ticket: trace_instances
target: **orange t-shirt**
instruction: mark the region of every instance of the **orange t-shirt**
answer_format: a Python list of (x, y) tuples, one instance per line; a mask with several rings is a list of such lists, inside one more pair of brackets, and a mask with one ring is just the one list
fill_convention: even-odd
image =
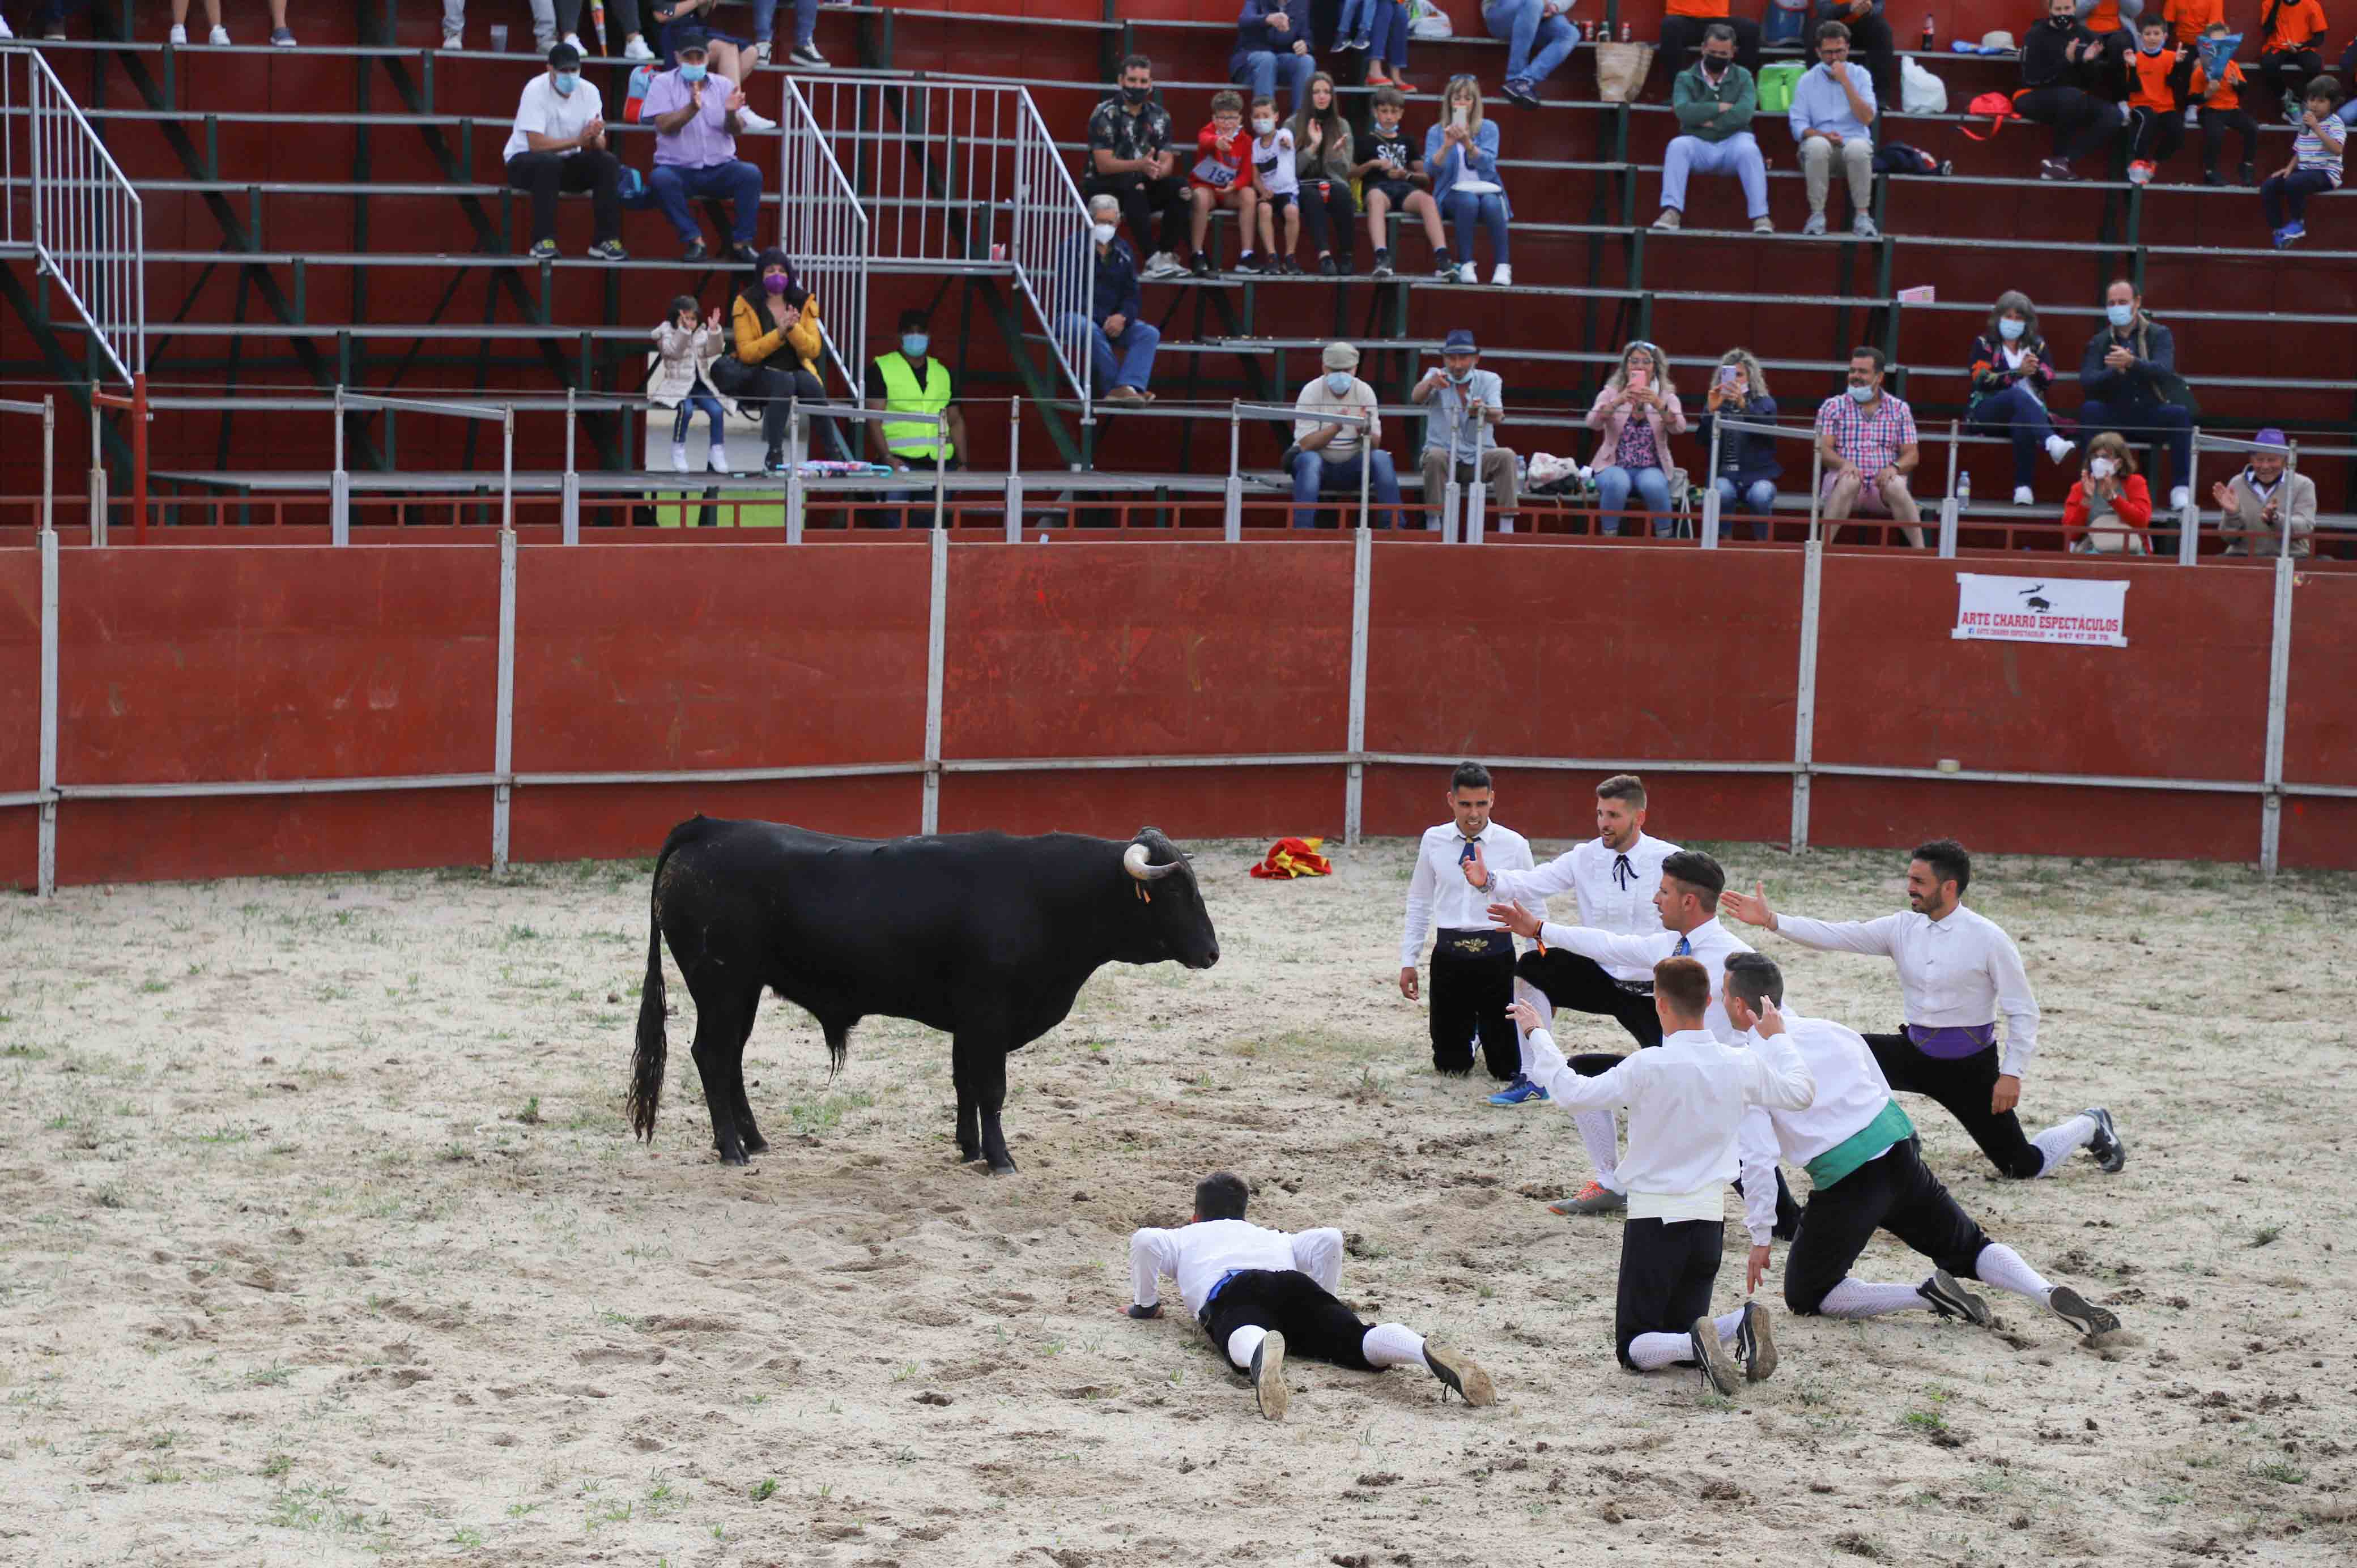
[(2190, 92), (2205, 107), (2229, 110), (2240, 108), (2240, 88), (2244, 81), (2244, 75), (2238, 62), (2230, 59), (2226, 63), (2222, 78), (2214, 84), (2210, 81), (2205, 67), (2197, 64), (2190, 84)]
[(2082, 21), (2083, 26), (2099, 37), (2122, 30), (2123, 23), (2115, 0), (2102, 0)]
[(2318, 0), (2287, 0), (2276, 12), (2274, 27), (2262, 46), (2263, 52), (2270, 53), (2303, 48), (2322, 36), (2328, 27), (2325, 15)]
[(1729, 0), (1666, 0), (1664, 15), (1707, 20), (1726, 19), (1729, 13)]
[(2191, 46), (2197, 44), (2202, 33), (2212, 25), (2224, 23), (2224, 0), (2171, 0), (2166, 14), (2170, 23), (2172, 42)]
[(2164, 113), (2177, 109), (2176, 98), (2168, 80), (2177, 65), (2175, 51), (2165, 48), (2160, 54), (2147, 56), (2140, 50), (2132, 51), (2127, 58), (2130, 89), (2128, 105)]

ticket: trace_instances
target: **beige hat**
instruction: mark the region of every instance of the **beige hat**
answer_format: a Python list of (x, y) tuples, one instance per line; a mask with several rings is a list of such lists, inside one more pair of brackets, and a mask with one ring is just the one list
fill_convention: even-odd
[(1322, 352), (1322, 366), (1329, 371), (1354, 371), (1360, 362), (1360, 352), (1354, 346), (1346, 342), (1329, 342)]

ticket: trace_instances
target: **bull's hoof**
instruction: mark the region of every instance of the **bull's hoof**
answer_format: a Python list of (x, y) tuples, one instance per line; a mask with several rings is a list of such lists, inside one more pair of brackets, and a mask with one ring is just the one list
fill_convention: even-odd
[(756, 1136), (747, 1141), (744, 1146), (748, 1155), (768, 1152), (770, 1146), (765, 1137)]
[(723, 1148), (718, 1155), (721, 1164), (737, 1166), (744, 1166), (749, 1164), (747, 1155), (742, 1151), (731, 1152)]
[(989, 1161), (989, 1174), (995, 1176), (1017, 1173), (1019, 1167), (1010, 1155)]

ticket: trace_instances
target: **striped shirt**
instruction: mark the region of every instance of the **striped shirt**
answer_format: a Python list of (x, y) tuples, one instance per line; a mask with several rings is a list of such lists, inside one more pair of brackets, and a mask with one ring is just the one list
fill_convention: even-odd
[(2330, 150), (2326, 144), (2327, 134), (2345, 147), (2347, 130), (2340, 115), (2334, 113), (2324, 117), (2318, 129), (2309, 129), (2303, 120), (2294, 137), (2295, 166), (2300, 170), (2314, 170), (2326, 173), (2336, 188), (2342, 182), (2343, 153)]
[(1846, 393), (1824, 400), (1817, 413), (1816, 426), (1821, 433), (1830, 433), (1834, 451), (1846, 462), (1870, 476), (1894, 465), (1900, 451), (1917, 441), (1917, 428), (1909, 404), (1885, 392), (1869, 412)]

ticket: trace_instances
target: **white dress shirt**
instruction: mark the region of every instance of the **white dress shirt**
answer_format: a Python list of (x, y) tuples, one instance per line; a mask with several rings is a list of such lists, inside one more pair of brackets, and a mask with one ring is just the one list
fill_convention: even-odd
[[(1541, 944), (1578, 953), (1610, 970), (1622, 968), (1638, 971), (1649, 981), (1658, 961), (1674, 956), (1690, 956), (1706, 966), (1713, 996), (1705, 1018), (1709, 1034), (1725, 1044), (1735, 1045), (1743, 1039), (1726, 1014), (1721, 993), (1726, 961), (1732, 953), (1754, 950), (1713, 917), (1684, 935), (1665, 930), (1647, 936), (1618, 936), (1593, 929), (1545, 923), (1540, 932)], [(1682, 955), (1677, 950), (1683, 939), (1689, 950)]]
[(1806, 948), (1891, 956), (1902, 984), (1907, 1023), (1929, 1028), (1990, 1026), (2001, 1015), (2007, 1026), (2000, 1073), (2019, 1078), (2036, 1050), (2040, 1012), (2018, 949), (2005, 930), (1961, 904), (1937, 922), (1910, 909), (1866, 921), (1829, 922), (1777, 913), (1775, 930)]
[(1338, 1288), (1344, 1240), (1340, 1229), (1321, 1228), (1296, 1234), (1266, 1229), (1240, 1219), (1200, 1221), (1172, 1229), (1143, 1228), (1134, 1231), (1129, 1247), (1135, 1304), (1142, 1307), (1157, 1305), (1159, 1278), (1174, 1277), (1189, 1311), (1200, 1318), (1208, 1294), (1230, 1270), (1301, 1271), (1331, 1294)]
[[(1641, 832), (1626, 854), (1609, 849), (1600, 838), (1583, 843), (1542, 867), (1493, 879), (1494, 901), (1513, 901), (1544, 915), (1547, 900), (1567, 891), (1576, 893), (1581, 926), (1620, 935), (1648, 936), (1663, 930), (1653, 898), (1661, 881), (1663, 862), (1681, 846)], [(1615, 979), (1651, 983), (1651, 966), (1605, 965)]]
[[(1892, 1100), (1890, 1089), (1868, 1046), (1858, 1034), (1836, 1023), (1785, 1012), (1783, 1031), (1814, 1081), (1813, 1102), (1802, 1109), (1753, 1108), (1746, 1116), (1740, 1136), (1747, 1227), (1753, 1245), (1768, 1245), (1773, 1230), (1776, 1205), (1775, 1168), (1778, 1161), (1801, 1167), (1867, 1128)], [(1760, 1038), (1755, 1030), (1745, 1037), (1755, 1044)]]
[[(1570, 1069), (1547, 1032), (1539, 1029), (1529, 1036), (1530, 1079), (1548, 1091), (1551, 1102), (1573, 1112), (1627, 1107), (1628, 1145), (1618, 1170), (1629, 1197), (1629, 1219), (1716, 1219), (1723, 1218), (1723, 1187), (1738, 1174), (1739, 1134), (1748, 1109), (1757, 1105), (1795, 1109), (1809, 1105), (1814, 1087), (1807, 1067), (1788, 1039), (1779, 1035), (1750, 1048), (1722, 1043), (1705, 1030), (1683, 1030), (1668, 1035), (1660, 1047), (1636, 1051), (1603, 1075), (1587, 1079)], [(1771, 1208), (1775, 1186), (1767, 1184)]]
[[(1486, 913), (1491, 902), (1509, 901), (1495, 893), (1473, 888), (1458, 865), (1468, 843), (1480, 843), (1483, 861), (1495, 877), (1501, 866), (1526, 872), (1534, 865), (1529, 843), (1523, 836), (1492, 822), (1475, 840), (1465, 840), (1453, 822), (1428, 829), (1423, 836), (1406, 897), (1401, 961), (1403, 969), (1417, 964), (1429, 929), (1479, 930), (1501, 929)], [(1531, 912), (1544, 917), (1544, 902), (1520, 899)]]
[[(602, 101), (598, 89), (585, 77), (578, 81), (570, 95), (556, 93), (547, 71), (533, 76), (523, 88), (510, 136), (502, 150), (502, 162), (530, 149), (526, 132), (567, 141), (576, 136), (591, 121), (602, 119)], [(577, 147), (565, 147), (558, 156), (569, 156), (581, 150)]]

